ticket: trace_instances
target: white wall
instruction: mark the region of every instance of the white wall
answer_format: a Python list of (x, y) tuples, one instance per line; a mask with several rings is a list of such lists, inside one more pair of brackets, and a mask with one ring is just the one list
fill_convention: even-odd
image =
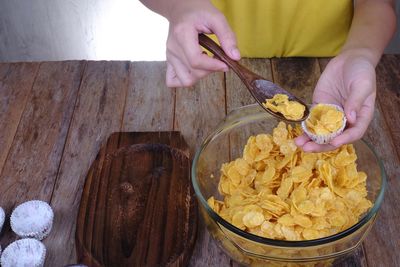
[(165, 60), (165, 45), (169, 23), (162, 17), (150, 11), (137, 0), (0, 0), (0, 61), (49, 60), (80, 59), (148, 60)]
[[(0, 61), (60, 60), (75, 59), (112, 60), (165, 60), (165, 44), (168, 28), (168, 22), (160, 16), (148, 10), (137, 0), (0, 0)], [(400, 53), (400, 19), (399, 17), (397, 34), (393, 42), (389, 46), (386, 52), (395, 53)], [(400, 4), (397, 2), (397, 13), (400, 14)]]

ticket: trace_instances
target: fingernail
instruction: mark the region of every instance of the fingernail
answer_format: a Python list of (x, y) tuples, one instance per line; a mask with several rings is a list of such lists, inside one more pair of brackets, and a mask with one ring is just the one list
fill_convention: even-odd
[(240, 59), (240, 53), (238, 49), (236, 48), (235, 48), (231, 50), (231, 52), (234, 58), (236, 59)]

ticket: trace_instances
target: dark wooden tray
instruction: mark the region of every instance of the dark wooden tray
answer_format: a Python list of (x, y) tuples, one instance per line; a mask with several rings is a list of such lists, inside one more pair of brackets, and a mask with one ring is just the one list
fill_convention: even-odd
[(91, 266), (185, 266), (190, 258), (195, 242), (198, 218), (196, 202), (190, 181), (190, 166), (189, 149), (179, 132), (158, 132), (128, 133), (113, 133), (90, 167), (83, 190), (77, 222), (76, 237), (77, 254), (79, 262)]

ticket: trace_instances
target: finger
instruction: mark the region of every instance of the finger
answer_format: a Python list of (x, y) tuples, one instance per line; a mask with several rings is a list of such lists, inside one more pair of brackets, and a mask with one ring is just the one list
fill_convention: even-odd
[(361, 129), (356, 127), (353, 127), (346, 130), (340, 135), (333, 139), (330, 143), (336, 147), (339, 147), (345, 144), (348, 144), (353, 142), (362, 138), (364, 132), (365, 131)]
[(366, 100), (371, 94), (374, 90), (375, 84), (371, 79), (364, 79), (356, 81), (352, 84), (350, 90), (351, 92), (344, 105), (344, 110), (347, 118), (350, 124), (354, 124), (355, 123), (361, 109)]
[(298, 147), (302, 147), (303, 145), (309, 141), (310, 141), (310, 139), (307, 135), (303, 133), (301, 136), (296, 137), (294, 141), (295, 141), (295, 143)]
[(169, 87), (181, 87), (183, 86), (179, 79), (178, 78), (176, 73), (172, 65), (168, 62), (167, 63), (166, 80), (166, 85)]
[(223, 15), (219, 16), (215, 16), (209, 23), (210, 23), (210, 27), (215, 34), (216, 34), (221, 45), (221, 46), (226, 54), (231, 58), (235, 60), (239, 60), (241, 56), (239, 51), (237, 47), (237, 43), (235, 35), (231, 29), (226, 19)]
[(369, 124), (371, 121), (373, 117), (373, 113), (374, 109), (373, 106), (370, 106), (364, 105), (360, 111), (355, 124), (348, 128), (340, 135), (334, 138), (330, 143), (336, 147), (338, 147), (342, 145), (351, 143), (357, 140), (361, 139), (367, 129)]
[(170, 54), (168, 54), (167, 57), (168, 62), (170, 62), (172, 66), (176, 73), (176, 75), (181, 84), (182, 87), (188, 87), (193, 85), (196, 81), (196, 80), (192, 75), (189, 69), (177, 58)]
[(207, 55), (202, 53), (203, 51), (199, 45), (198, 33), (193, 27), (193, 29), (182, 31), (179, 37), (179, 44), (184, 53), (184, 60), (188, 68), (195, 69), (200, 69), (210, 71), (228, 71), (228, 66), (220, 60), (210, 57)]
[(318, 144), (312, 141), (309, 141), (302, 146), (302, 150), (305, 152), (324, 152), (334, 150), (336, 149), (336, 147), (330, 144)]
[(180, 82), (181, 86), (186, 87), (194, 85), (198, 80), (206, 76), (211, 73), (212, 73), (212, 71), (200, 70), (193, 70), (189, 69), (186, 65), (179, 60), (179, 58), (172, 56), (174, 55), (169, 55), (168, 58), (171, 63), (172, 66), (176, 73), (176, 75), (175, 75)]
[(193, 73), (194, 76), (198, 79), (199, 79), (203, 78), (212, 73), (213, 73), (213, 71), (197, 70), (196, 69)]
[[(168, 67), (167, 65), (166, 79), (166, 83), (168, 87), (179, 87), (190, 86), (188, 85), (183, 85), (179, 79), (175, 71), (171, 65), (169, 65)], [(202, 71), (196, 71), (196, 73), (192, 73), (193, 77), (194, 76), (198, 79), (200, 79), (206, 76), (212, 72)]]

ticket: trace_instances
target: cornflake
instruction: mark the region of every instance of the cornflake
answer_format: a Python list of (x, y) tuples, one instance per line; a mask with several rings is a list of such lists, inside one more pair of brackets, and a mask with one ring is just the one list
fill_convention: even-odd
[(293, 128), (280, 122), (271, 135), (265, 134), (250, 137), (244, 148), (242, 157), (222, 165), (219, 186), (219, 191), (223, 198), (223, 202), (212, 197), (208, 199), (209, 206), (223, 218), (238, 228), (251, 233), (264, 237), (283, 240), (306, 240), (315, 239), (338, 233), (357, 223), (360, 218), (373, 204), (367, 199), (366, 179), (368, 175), (357, 170), (355, 150), (352, 145), (345, 145), (331, 152), (317, 153), (306, 153), (295, 147), (293, 139), (303, 132), (297, 127)]
[(333, 133), (337, 131), (342, 127), (343, 123), (344, 113), (330, 105), (318, 104), (312, 108), (310, 112), (310, 116), (306, 119), (306, 125), (309, 131), (314, 134), (319, 135), (325, 135)]
[(297, 120), (301, 119), (304, 116), (305, 106), (298, 102), (289, 100), (288, 96), (284, 94), (275, 94), (272, 99), (267, 99), (263, 104), (264, 106), (274, 112), (278, 112), (282, 114), (286, 119)]

